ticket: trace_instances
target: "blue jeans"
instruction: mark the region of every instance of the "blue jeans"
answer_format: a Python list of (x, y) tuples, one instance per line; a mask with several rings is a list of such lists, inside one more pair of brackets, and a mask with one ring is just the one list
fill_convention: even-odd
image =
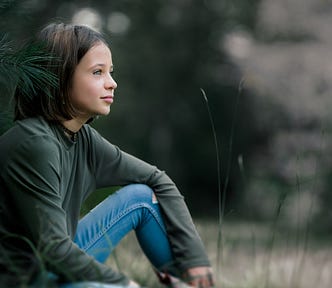
[[(140, 184), (132, 184), (121, 189), (104, 200), (80, 220), (74, 241), (80, 248), (100, 262), (105, 262), (107, 258), (123, 237), (133, 230), (135, 231), (139, 244), (153, 266), (158, 270), (172, 270), (173, 258), (159, 206), (156, 200), (153, 192), (148, 186)], [(88, 288), (92, 287), (107, 288), (117, 288), (121, 286), (116, 285), (86, 282), (81, 282), (61, 285), (61, 288)]]

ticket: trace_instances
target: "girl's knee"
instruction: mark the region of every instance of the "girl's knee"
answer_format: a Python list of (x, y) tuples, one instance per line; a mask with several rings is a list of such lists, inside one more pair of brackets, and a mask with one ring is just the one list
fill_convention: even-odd
[(145, 194), (152, 194), (153, 192), (152, 188), (145, 184), (131, 184), (129, 185), (128, 186), (128, 187), (132, 187), (132, 188), (140, 193)]
[(134, 199), (136, 199), (136, 201), (150, 203), (157, 203), (156, 198), (156, 197), (153, 190), (148, 186), (144, 184), (131, 184), (126, 186), (119, 191), (120, 193), (122, 192), (127, 193), (129, 198)]

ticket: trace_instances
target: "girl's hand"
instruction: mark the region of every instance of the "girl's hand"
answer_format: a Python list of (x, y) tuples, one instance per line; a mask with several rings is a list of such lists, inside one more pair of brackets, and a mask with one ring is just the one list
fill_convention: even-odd
[(129, 288), (137, 288), (141, 287), (139, 284), (131, 280), (130, 281), (128, 287)]
[(202, 288), (207, 288), (214, 287), (215, 283), (213, 276), (212, 268), (210, 267), (192, 267), (194, 268), (190, 268), (184, 273), (183, 277), (184, 281), (193, 287)]

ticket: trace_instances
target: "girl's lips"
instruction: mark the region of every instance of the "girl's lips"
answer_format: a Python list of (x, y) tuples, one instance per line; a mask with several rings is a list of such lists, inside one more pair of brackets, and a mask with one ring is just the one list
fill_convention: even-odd
[(101, 97), (101, 99), (108, 103), (113, 103), (114, 99), (113, 101), (113, 96), (104, 96), (106, 97)]

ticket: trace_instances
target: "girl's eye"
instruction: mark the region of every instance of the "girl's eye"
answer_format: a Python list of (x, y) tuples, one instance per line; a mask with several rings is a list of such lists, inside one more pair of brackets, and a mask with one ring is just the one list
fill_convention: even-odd
[(110, 74), (113, 78), (115, 73), (114, 71), (110, 71)]
[(102, 71), (103, 70), (100, 69), (93, 71), (93, 75), (101, 75)]

